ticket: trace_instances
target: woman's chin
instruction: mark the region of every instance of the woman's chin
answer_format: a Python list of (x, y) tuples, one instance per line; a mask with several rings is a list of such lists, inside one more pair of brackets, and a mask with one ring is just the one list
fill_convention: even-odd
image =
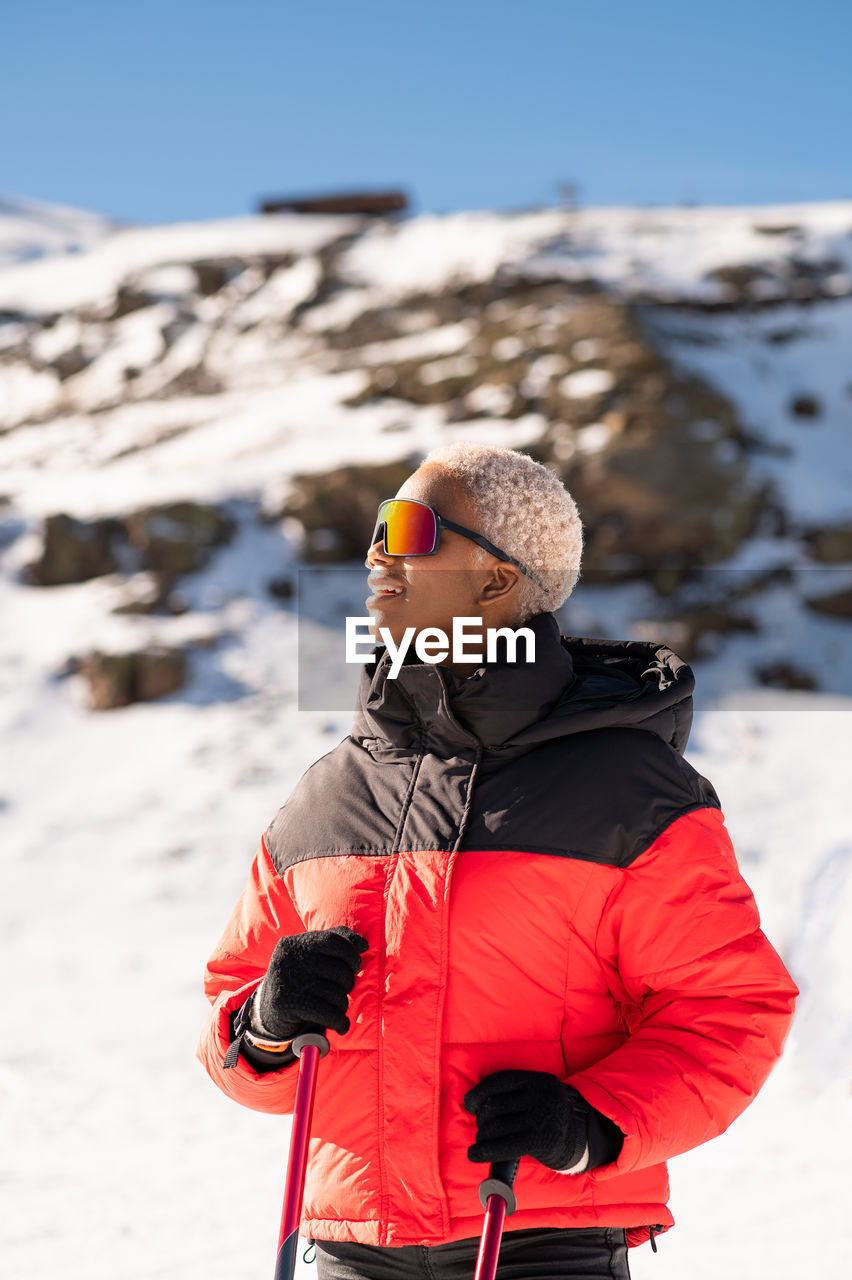
[(410, 613), (410, 606), (407, 611), (404, 604), (405, 594), (394, 596), (369, 596), (365, 602), (366, 611), (370, 618), (373, 629), (377, 631), (379, 627), (384, 627), (391, 631), (397, 641), (401, 639), (407, 626), (411, 626), (415, 621), (410, 617), (406, 617), (406, 612)]
[[(403, 641), (406, 629), (405, 625), (396, 620), (383, 616), (381, 612), (375, 613), (371, 612), (372, 630), (378, 644), (386, 644), (389, 636), (394, 646), (398, 648)], [(409, 643), (413, 642), (414, 636), (409, 636)]]

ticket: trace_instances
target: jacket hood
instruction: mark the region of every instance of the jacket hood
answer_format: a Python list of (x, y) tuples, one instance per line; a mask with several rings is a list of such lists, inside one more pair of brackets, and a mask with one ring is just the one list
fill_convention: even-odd
[[(562, 637), (555, 614), (544, 611), (525, 623), (535, 634), (535, 662), (507, 662), (504, 657), (479, 667), (470, 678), (462, 678), (444, 666), (421, 662), (410, 649), (395, 679), (390, 679), (391, 654), (380, 645), (362, 670), (355, 718), (351, 734), (354, 741), (375, 753), (429, 751), (446, 758), (468, 750), (509, 757), (555, 737), (606, 727), (635, 727), (655, 733), (682, 755), (692, 723), (694, 677), (691, 668), (668, 647), (651, 642)], [(519, 657), (526, 646), (518, 644)]]

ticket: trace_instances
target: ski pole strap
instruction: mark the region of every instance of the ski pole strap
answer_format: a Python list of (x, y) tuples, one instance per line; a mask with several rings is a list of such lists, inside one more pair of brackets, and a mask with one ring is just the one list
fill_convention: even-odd
[(241, 1047), (247, 1033), (249, 1025), (249, 1012), (252, 996), (249, 996), (236, 1012), (231, 1014), (230, 1024), (231, 1042), (224, 1058), (223, 1069), (233, 1069), (237, 1064)]
[(513, 1189), (513, 1185), (519, 1165), (519, 1159), (508, 1161), (491, 1163), (488, 1177), (479, 1186), (479, 1196), (482, 1206), (487, 1209), (489, 1195), (498, 1195), (505, 1201), (506, 1207), (505, 1212), (507, 1217), (517, 1209), (517, 1202)]

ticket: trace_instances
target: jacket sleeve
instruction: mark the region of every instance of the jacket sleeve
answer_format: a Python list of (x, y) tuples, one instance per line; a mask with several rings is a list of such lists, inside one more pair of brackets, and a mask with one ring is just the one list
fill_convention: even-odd
[(781, 1052), (799, 990), (762, 931), (755, 901), (739, 870), (721, 812), (703, 807), (677, 818), (620, 876), (609, 895), (600, 922), (597, 945), (613, 996), (622, 1006), (629, 1035), (619, 1049), (567, 1079), (593, 1106), (616, 1123), (626, 1136), (618, 1160), (596, 1171), (600, 1179), (653, 1165), (692, 1148), (723, 1132), (755, 1097)]
[(212, 1006), (197, 1048), (197, 1056), (213, 1080), (224, 1093), (251, 1109), (273, 1113), (292, 1113), (298, 1072), (295, 1057), (279, 1070), (256, 1072), (240, 1054), (235, 1066), (225, 1069), (224, 1060), (231, 1041), (231, 1015), (239, 1009), (262, 981), (273, 949), (281, 936), (303, 932), (305, 928), (285, 884), (272, 863), (265, 839), (261, 839), (246, 885), (235, 906), (224, 932), (207, 965), (203, 988)]

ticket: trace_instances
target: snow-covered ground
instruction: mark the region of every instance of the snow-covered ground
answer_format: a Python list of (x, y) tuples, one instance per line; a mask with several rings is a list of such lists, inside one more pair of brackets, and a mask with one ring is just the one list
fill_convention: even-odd
[[(48, 632), (42, 596), (14, 601), (6, 580), (0, 657), (3, 680), (2, 917), (7, 982), (0, 1081), (6, 1138), (0, 1158), (5, 1205), (2, 1249), (8, 1275), (61, 1275), (69, 1280), (140, 1280), (179, 1273), (188, 1280), (257, 1275), (272, 1265), (289, 1124), (237, 1108), (211, 1085), (192, 1055), (206, 1006), (200, 991), (201, 970), (241, 886), (258, 836), (305, 768), (347, 732), (349, 716), (297, 710), (295, 618), (243, 602), (238, 640), (222, 659), (234, 692), (221, 694), (221, 672), (201, 672), (190, 689), (161, 702), (102, 714), (86, 713), (77, 681), (51, 677), (65, 642), (82, 635), (97, 601), (93, 584), (61, 589), (65, 632)], [(843, 798), (852, 744), (852, 702), (776, 692), (770, 709), (707, 708), (698, 718), (688, 758), (717, 785), (746, 877), (757, 894), (765, 929), (804, 990), (785, 1056), (759, 1098), (725, 1136), (672, 1162), (672, 1205), (680, 1226), (661, 1240), (656, 1259), (645, 1246), (631, 1255), (634, 1276), (704, 1278), (841, 1274), (849, 1242), (844, 1222), (852, 1114), (847, 1075), (852, 1032), (848, 995), (852, 846)]]
[[(740, 311), (697, 317), (659, 309), (653, 310), (653, 325), (664, 348), (684, 370), (701, 375), (737, 404), (744, 426), (772, 447), (765, 453), (756, 455), (753, 464), (775, 487), (791, 520), (806, 526), (850, 517), (852, 506), (852, 297), (818, 302), (804, 309), (790, 304), (759, 311)], [(796, 399), (814, 399), (818, 410), (813, 417), (801, 417), (792, 410)]]
[[(325, 465), (401, 456), (396, 409), (340, 406), (363, 375), (304, 366), (309, 347), (249, 350), (253, 328), (227, 327), (236, 307), (254, 305), (256, 315), (280, 314), (312, 287), (304, 265), (349, 223), (248, 219), (229, 225), (111, 231), (88, 251), (0, 271), (0, 298), (50, 315), (69, 298), (92, 307), (131, 270), (155, 283), (167, 309), (185, 286), (180, 258), (250, 251), (302, 255), (227, 303), (215, 357), (236, 381), (220, 394), (93, 407), (111, 393), (109, 361), (91, 366), (90, 408), (0, 435), (0, 491), (12, 500), (0, 513), (0, 920), (6, 981), (0, 1073), (2, 1118), (0, 1251), (4, 1274), (72, 1280), (247, 1280), (273, 1267), (289, 1122), (240, 1109), (217, 1092), (193, 1057), (207, 1006), (200, 989), (203, 967), (243, 882), (260, 833), (306, 767), (346, 735), (351, 714), (299, 710), (297, 612), (270, 599), (264, 582), (296, 565), (287, 528), (258, 522), (252, 514), (294, 471), (310, 468), (321, 423)], [(852, 916), (852, 840), (844, 801), (852, 741), (852, 697), (749, 690), (743, 644), (767, 651), (790, 629), (848, 666), (847, 624), (811, 618), (769, 601), (764, 635), (731, 640), (722, 659), (698, 667), (697, 718), (687, 757), (714, 782), (767, 932), (803, 990), (786, 1054), (754, 1104), (722, 1137), (671, 1162), (674, 1231), (630, 1254), (637, 1280), (786, 1280), (843, 1274), (852, 1238), (846, 1205), (852, 1132), (849, 920)], [(852, 204), (749, 210), (548, 211), (516, 218), (480, 213), (367, 229), (342, 254), (350, 287), (324, 303), (326, 322), (436, 279), (484, 278), (500, 264), (538, 259), (576, 276), (588, 269), (641, 295), (657, 289), (712, 300), (706, 270), (777, 253), (786, 236), (814, 260), (839, 259), (834, 288), (852, 268)], [(765, 460), (798, 520), (849, 516), (848, 302), (838, 299), (793, 314), (656, 316), (667, 349), (732, 395), (748, 425), (791, 451)], [(240, 516), (239, 536), (185, 586), (191, 611), (176, 618), (113, 615), (125, 589), (118, 576), (42, 590), (22, 585), (17, 572), (36, 553), (38, 517), (62, 508), (83, 516), (113, 514), (173, 498), (229, 499)], [(86, 649), (207, 637), (212, 647), (193, 651), (191, 683), (162, 701), (99, 714), (87, 710), (82, 677), (60, 675), (69, 657)], [(404, 444), (414, 450), (451, 438), (480, 438), (517, 447), (534, 438), (538, 422), (484, 420), (447, 427), (431, 405), (409, 415)], [(566, 630), (588, 619), (617, 626), (638, 616), (629, 588), (606, 594), (580, 584), (566, 611)], [(126, 315), (126, 359), (135, 360), (163, 316)], [(826, 408), (820, 420), (793, 421), (787, 402), (799, 390), (818, 394)], [(741, 564), (765, 563), (790, 547), (772, 540), (744, 547)], [(434, 330), (414, 337), (451, 356), (464, 338)], [(803, 330), (785, 344), (766, 341), (771, 326)], [(62, 343), (61, 319), (41, 336)]]
[[(591, 279), (613, 286), (620, 294), (717, 302), (730, 298), (731, 282), (712, 276), (719, 269), (747, 265), (779, 278), (763, 283), (764, 298), (783, 296), (784, 282), (791, 278), (790, 259), (824, 270), (829, 292), (840, 296), (852, 290), (852, 201), (842, 201), (754, 207), (699, 207), (544, 209), (514, 215), (483, 210), (443, 215), (421, 215), (392, 222), (355, 216), (281, 214), (165, 226), (116, 229), (105, 239), (105, 221), (96, 215), (33, 202), (0, 202), (0, 247), (8, 247), (3, 263), (23, 262), (0, 279), (0, 308), (50, 314), (68, 307), (96, 304), (121, 276), (182, 262), (253, 252), (313, 253), (342, 234), (356, 237), (342, 262), (346, 282), (363, 290), (362, 303), (399, 299), (412, 293), (489, 279), (498, 271), (534, 265), (539, 272), (571, 279)], [(47, 251), (92, 246), (93, 253), (78, 261), (39, 263), (26, 261)], [(47, 240), (47, 226), (56, 228), (54, 241)], [(23, 225), (29, 211), (31, 227)]]
[(0, 195), (0, 268), (60, 254), (76, 254), (90, 249), (113, 233), (115, 226), (99, 214), (46, 202)]

